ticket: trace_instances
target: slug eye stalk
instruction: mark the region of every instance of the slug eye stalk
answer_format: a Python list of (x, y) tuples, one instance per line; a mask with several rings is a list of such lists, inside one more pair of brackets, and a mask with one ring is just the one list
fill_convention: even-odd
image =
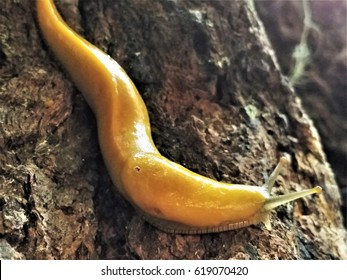
[[(322, 188), (319, 186), (310, 189), (282, 195), (267, 198), (263, 207), (263, 214), (262, 221), (268, 230), (271, 230), (271, 225), (269, 217), (269, 214), (271, 210), (277, 207), (292, 201), (314, 194), (318, 194), (322, 192)], [(263, 186), (269, 195), (275, 182), (279, 174), (285, 165), (289, 164), (289, 159), (283, 155), (280, 159), (278, 164), (267, 180)]]

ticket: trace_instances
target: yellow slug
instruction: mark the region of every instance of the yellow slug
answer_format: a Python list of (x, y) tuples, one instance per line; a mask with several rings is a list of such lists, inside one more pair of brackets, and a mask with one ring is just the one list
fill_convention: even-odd
[(52, 0), (37, 0), (37, 8), (38, 20), (41, 31), (47, 43), (63, 65), (78, 88), (82, 93), (95, 114), (97, 120), (99, 143), (106, 166), (114, 184), (122, 194), (142, 215), (148, 222), (165, 231), (173, 233), (204, 233), (225, 231), (263, 222), (267, 228), (272, 228), (268, 217), (271, 209), (288, 202), (321, 191), (320, 187), (275, 197), (270, 196), (271, 189), (282, 166), (286, 162), (286, 158), (282, 157), (279, 163), (265, 184), (261, 187), (240, 185), (218, 182), (190, 171), (182, 166), (171, 161), (161, 155), (153, 143), (147, 109), (142, 99), (132, 81), (116, 61), (70, 29), (60, 16)]

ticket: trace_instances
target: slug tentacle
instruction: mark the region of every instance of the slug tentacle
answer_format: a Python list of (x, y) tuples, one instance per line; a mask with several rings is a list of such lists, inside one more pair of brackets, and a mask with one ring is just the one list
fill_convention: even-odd
[(153, 143), (147, 109), (135, 86), (121, 66), (109, 56), (75, 33), (63, 20), (56, 9), (52, 0), (37, 0), (37, 12), (39, 25), (44, 38), (71, 77), (77, 87), (83, 94), (94, 113), (97, 121), (99, 142), (101, 150), (106, 166), (114, 184), (121, 193), (138, 211), (145, 219), (155, 226), (165, 231), (173, 233), (203, 233), (225, 231), (263, 222), (267, 228), (271, 228), (269, 213), (271, 209), (288, 202), (315, 193), (319, 193), (321, 188), (317, 187), (313, 189), (276, 197), (270, 197), (271, 190), (281, 169), (287, 161), (286, 157), (281, 158), (278, 165), (262, 187), (233, 184), (219, 182), (195, 173), (169, 160), (161, 155)]
[[(316, 187), (311, 189), (283, 195), (274, 197), (267, 198), (264, 206), (264, 210), (267, 211), (271, 210), (281, 205), (309, 195), (317, 193), (317, 194), (321, 193), (322, 189), (319, 185)], [(263, 186), (270, 195), (273, 186), (277, 178), (284, 166), (288, 164), (290, 159), (286, 156), (282, 156), (279, 161), (277, 165)]]
[(288, 164), (289, 160), (286, 156), (282, 156), (279, 161), (277, 165), (266, 181), (263, 186), (270, 195), (273, 186), (278, 176), (285, 165)]
[(272, 197), (268, 198), (265, 203), (264, 208), (264, 210), (268, 211), (275, 208), (279, 206), (306, 196), (314, 194), (318, 194), (321, 193), (322, 189), (320, 186), (317, 186), (311, 189), (300, 191), (293, 193), (285, 194), (280, 196)]

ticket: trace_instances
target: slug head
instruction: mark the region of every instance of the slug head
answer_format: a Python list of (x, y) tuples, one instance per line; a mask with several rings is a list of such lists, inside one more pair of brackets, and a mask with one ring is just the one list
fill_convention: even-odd
[[(298, 199), (309, 195), (317, 193), (317, 194), (321, 193), (322, 189), (320, 186), (316, 186), (316, 187), (306, 190), (296, 192), (278, 196), (271, 197), (267, 198), (260, 216), (260, 219), (268, 230), (271, 230), (271, 224), (269, 215), (271, 210), (279, 206)], [(263, 186), (267, 192), (270, 194), (273, 186), (280, 172), (285, 165), (289, 163), (289, 159), (283, 155), (280, 159), (278, 164), (267, 180)]]

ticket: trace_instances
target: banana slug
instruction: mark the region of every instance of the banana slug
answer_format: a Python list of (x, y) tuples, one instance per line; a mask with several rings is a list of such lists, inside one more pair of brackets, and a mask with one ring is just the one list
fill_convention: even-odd
[(195, 173), (169, 160), (161, 155), (153, 143), (147, 109), (134, 84), (120, 65), (109, 56), (77, 34), (66, 24), (59, 14), (52, 0), (37, 0), (37, 14), (39, 26), (46, 42), (64, 67), (77, 87), (81, 91), (95, 115), (97, 121), (99, 145), (108, 171), (114, 184), (118, 190), (139, 212), (150, 223), (162, 230), (170, 233), (197, 234), (226, 231), (263, 222), (267, 229), (272, 229), (269, 217), (271, 210), (278, 206), (308, 195), (322, 192), (320, 187), (274, 197), (269, 196), (280, 170), (287, 161), (284, 156), (262, 187), (223, 183), (213, 180)]

